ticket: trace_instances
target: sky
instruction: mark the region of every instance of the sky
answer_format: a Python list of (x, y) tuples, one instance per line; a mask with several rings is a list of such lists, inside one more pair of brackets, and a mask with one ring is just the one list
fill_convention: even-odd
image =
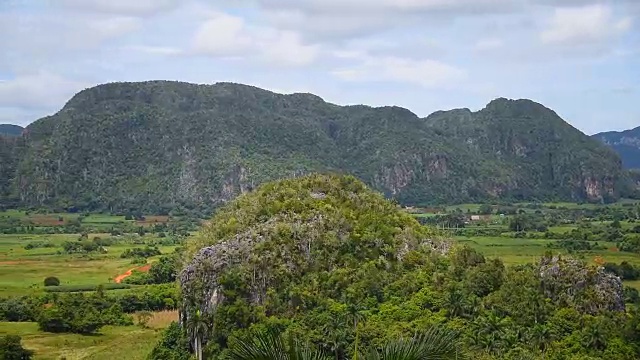
[(497, 97), (533, 99), (556, 111), (564, 119), (587, 134), (610, 130), (621, 130), (640, 126), (640, 0), (135, 0), (0, 0), (0, 123), (27, 124), (59, 110), (77, 91), (103, 83), (118, 81), (177, 80), (198, 83), (234, 82), (248, 84), (282, 93), (309, 92), (337, 104), (397, 105), (407, 108), (422, 117), (434, 111), (465, 107), (477, 111)]

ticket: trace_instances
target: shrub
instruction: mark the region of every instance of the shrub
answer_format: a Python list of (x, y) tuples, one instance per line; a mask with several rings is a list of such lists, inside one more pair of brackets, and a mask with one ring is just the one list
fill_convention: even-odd
[(33, 352), (22, 347), (21, 341), (21, 337), (16, 335), (8, 335), (0, 337), (0, 359), (11, 360), (28, 360), (32, 358)]
[(146, 258), (154, 256), (161, 255), (160, 251), (157, 247), (153, 246), (147, 246), (144, 248), (138, 248), (128, 249), (122, 253), (121, 258), (130, 258), (141, 257)]
[(45, 287), (52, 286), (59, 286), (60, 284), (60, 280), (56, 277), (46, 277), (44, 281), (44, 285)]
[(153, 316), (152, 312), (147, 311), (143, 311), (137, 314), (137, 325), (143, 328), (148, 328), (148, 323)]

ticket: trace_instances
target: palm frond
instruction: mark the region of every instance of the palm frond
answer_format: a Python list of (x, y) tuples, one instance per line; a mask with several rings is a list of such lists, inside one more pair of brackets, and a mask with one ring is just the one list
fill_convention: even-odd
[(230, 348), (231, 358), (237, 360), (328, 360), (329, 358), (322, 353), (308, 346), (302, 345), (289, 338), (287, 347), (284, 341), (282, 335), (272, 330), (264, 332), (259, 332), (255, 331), (251, 333), (247, 337), (235, 339)]
[(464, 357), (460, 350), (461, 346), (456, 332), (440, 327), (433, 327), (421, 335), (410, 339), (402, 339), (388, 343), (379, 351), (372, 351), (367, 358), (373, 360), (448, 360), (463, 359)]

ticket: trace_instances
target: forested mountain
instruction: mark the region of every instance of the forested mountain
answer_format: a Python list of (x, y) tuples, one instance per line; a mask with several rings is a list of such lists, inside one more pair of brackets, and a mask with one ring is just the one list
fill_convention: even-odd
[(622, 160), (624, 167), (628, 169), (640, 169), (640, 126), (634, 129), (620, 132), (605, 132), (593, 135), (593, 137), (603, 142), (611, 147), (618, 153)]
[(0, 124), (0, 136), (20, 136), (23, 130), (24, 130), (21, 126), (10, 124)]
[(613, 151), (567, 124), (556, 113), (533, 101), (497, 99), (478, 112), (462, 109), (435, 113), (426, 118), (420, 118), (408, 110), (399, 107), (337, 106), (310, 94), (281, 95), (249, 86), (227, 83), (203, 85), (164, 81), (116, 83), (102, 85), (79, 92), (56, 114), (36, 121), (26, 128), (21, 139), (26, 144), (13, 152), (15, 171), (2, 170), (2, 181), (9, 186), (12, 198), (24, 205), (92, 209), (137, 209), (158, 212), (180, 207), (210, 209), (265, 181), (319, 171), (347, 172), (356, 176), (375, 188), (407, 204), (480, 201), (496, 198), (519, 200), (581, 200), (600, 201), (616, 198), (623, 189), (624, 176), (619, 159)]

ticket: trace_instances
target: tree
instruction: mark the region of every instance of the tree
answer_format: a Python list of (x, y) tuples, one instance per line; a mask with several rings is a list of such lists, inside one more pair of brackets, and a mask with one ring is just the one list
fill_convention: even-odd
[(188, 351), (188, 341), (186, 338), (182, 329), (178, 323), (172, 322), (166, 330), (164, 331), (162, 339), (153, 349), (149, 357), (150, 360), (189, 360), (191, 357)]
[(161, 256), (159, 261), (153, 264), (149, 270), (148, 274), (152, 284), (173, 283), (176, 279), (176, 274), (178, 271), (178, 257), (174, 256)]
[(196, 353), (198, 360), (203, 360), (202, 353), (202, 343), (206, 334), (208, 329), (206, 315), (203, 315), (200, 310), (195, 310), (197, 311), (192, 312), (188, 318), (187, 326), (189, 331), (192, 335), (193, 343), (193, 347)]
[(478, 214), (483, 215), (490, 215), (493, 211), (493, 209), (491, 205), (489, 204), (483, 204), (479, 207)]
[(56, 277), (46, 277), (44, 281), (44, 285), (45, 287), (52, 286), (59, 286), (60, 284), (60, 280)]
[(33, 352), (22, 347), (21, 341), (21, 337), (16, 335), (8, 335), (0, 337), (0, 359), (7, 360), (29, 360), (33, 356)]
[(353, 322), (354, 330), (356, 338), (354, 345), (354, 354), (355, 360), (357, 360), (358, 352), (358, 343), (359, 337), (358, 328), (358, 324), (360, 320), (364, 320), (365, 318), (363, 311), (365, 308), (356, 304), (351, 304), (347, 306), (348, 316)]

